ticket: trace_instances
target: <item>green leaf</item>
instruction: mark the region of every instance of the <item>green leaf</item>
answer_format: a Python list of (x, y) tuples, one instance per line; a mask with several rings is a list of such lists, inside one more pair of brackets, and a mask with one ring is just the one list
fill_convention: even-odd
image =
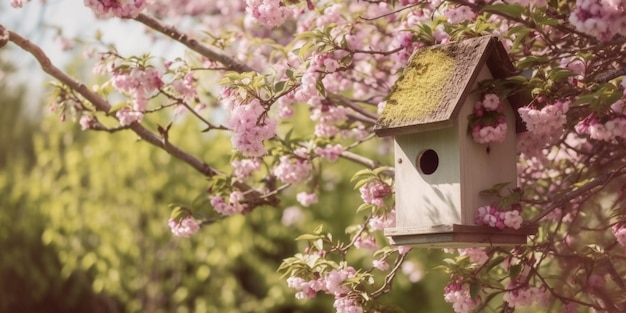
[(284, 140), (286, 143), (290, 143), (291, 141), (291, 137), (295, 128), (291, 128), (286, 134)]
[(515, 75), (517, 76), (512, 76), (505, 79), (508, 81), (510, 81), (517, 84), (524, 84), (528, 83), (528, 78), (524, 76), (520, 75)]
[(517, 67), (521, 69), (524, 69), (534, 67), (538, 65), (548, 63), (549, 59), (545, 56), (531, 56), (533, 55), (525, 57), (517, 63)]
[(562, 24), (564, 22), (557, 19), (552, 18), (545, 14), (544, 13), (546, 12), (541, 12), (538, 14), (533, 14), (532, 19), (538, 24), (540, 24), (552, 26), (557, 26)]
[(480, 285), (474, 282), (471, 282), (469, 288), (470, 296), (472, 300), (476, 300), (478, 297), (478, 296), (480, 289)]
[(491, 188), (487, 190), (480, 191), (481, 196), (482, 195), (491, 196), (498, 196), (500, 195), (503, 188), (512, 183), (508, 182), (505, 182), (503, 183), (499, 183), (495, 185)]
[(569, 77), (575, 76), (576, 74), (567, 69), (559, 68), (553, 68), (549, 73), (549, 79), (553, 80), (554, 81), (559, 81)]
[(324, 250), (323, 243), (323, 241), (320, 237), (320, 239), (314, 241), (313, 245), (320, 251)]
[(481, 11), (484, 12), (495, 13), (499, 15), (502, 15), (510, 17), (520, 18), (526, 10), (524, 7), (518, 4), (508, 4), (499, 3), (495, 4), (489, 5), (483, 7)]
[(323, 230), (323, 224), (318, 225), (316, 228), (315, 228), (313, 232), (316, 234), (321, 234)]
[(502, 263), (505, 259), (505, 257), (503, 256), (498, 256), (489, 262), (486, 266), (486, 270), (489, 271), (495, 267), (496, 266)]
[(274, 91), (277, 93), (279, 93), (283, 91), (285, 87), (286, 83), (286, 81), (278, 81), (274, 86)]
[(434, 267), (433, 266), (433, 270), (440, 271), (447, 273), (451, 273), (451, 269), (448, 267), (443, 265), (439, 265)]
[(363, 169), (358, 171), (352, 176), (350, 182), (353, 182), (361, 178), (362, 177), (370, 175), (373, 175), (370, 169)]
[(369, 177), (364, 179), (363, 179), (356, 183), (354, 188), (355, 190), (360, 188), (368, 183), (373, 181), (377, 179), (374, 177)]
[(112, 114), (122, 109), (123, 108), (127, 107), (129, 105), (125, 102), (121, 102), (113, 106), (109, 109), (108, 114)]
[(325, 97), (326, 96), (326, 92), (325, 88), (321, 79), (316, 81), (316, 88), (319, 93), (323, 96)]
[(515, 280), (521, 272), (522, 266), (521, 264), (518, 264), (510, 266), (509, 271), (510, 269), (510, 274), (511, 280)]
[(178, 222), (180, 220), (185, 218), (190, 215), (191, 212), (186, 208), (183, 206), (172, 204), (168, 206), (173, 209), (170, 216), (173, 220)]
[(304, 234), (299, 236), (294, 240), (298, 241), (307, 240), (316, 240), (322, 237), (319, 235), (308, 234)]
[(595, 244), (589, 244), (585, 246), (589, 249), (589, 250), (595, 254), (604, 254), (605, 252), (604, 248), (599, 245)]
[(370, 209), (374, 206), (373, 205), (368, 203), (363, 203), (357, 208), (356, 213), (359, 213), (365, 210)]
[(379, 167), (373, 170), (372, 169), (372, 173), (375, 175), (378, 175), (385, 171), (386, 169), (387, 171), (387, 167)]

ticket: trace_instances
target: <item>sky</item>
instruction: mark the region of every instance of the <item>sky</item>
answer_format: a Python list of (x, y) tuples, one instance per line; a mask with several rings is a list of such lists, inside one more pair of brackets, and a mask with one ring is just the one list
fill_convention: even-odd
[[(168, 45), (164, 43), (155, 45), (144, 33), (145, 27), (137, 22), (117, 19), (97, 20), (90, 9), (84, 6), (82, 0), (48, 0), (44, 3), (40, 0), (32, 0), (21, 8), (15, 9), (6, 4), (10, 1), (3, 1), (0, 11), (0, 23), (22, 35), (43, 48), (53, 63), (62, 69), (70, 62), (78, 57), (82, 57), (83, 47), (77, 47), (69, 51), (63, 51), (61, 41), (57, 35), (57, 31), (61, 30), (64, 37), (71, 39), (79, 38), (88, 42), (92, 42), (97, 31), (101, 30), (103, 42), (113, 43), (122, 55), (140, 54), (145, 52), (149, 52), (161, 56), (171, 57), (175, 55), (182, 55), (184, 50), (179, 46)], [(32, 56), (16, 49), (12, 53), (1, 57), (9, 59), (3, 61), (11, 63), (18, 68), (18, 72), (14, 79), (18, 82), (29, 81), (29, 94), (33, 100), (39, 97), (44, 90), (44, 82), (51, 80), (40, 69)]]

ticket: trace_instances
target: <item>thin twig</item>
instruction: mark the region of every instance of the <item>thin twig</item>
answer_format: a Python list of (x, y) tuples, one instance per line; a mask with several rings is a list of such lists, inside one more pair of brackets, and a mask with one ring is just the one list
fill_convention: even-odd
[(564, 203), (570, 200), (580, 196), (598, 187), (603, 187), (610, 182), (613, 178), (626, 174), (625, 165), (616, 170), (596, 178), (580, 187), (569, 192), (563, 195), (556, 197), (548, 202), (553, 203), (547, 208), (525, 223), (526, 224), (534, 224), (553, 211), (558, 208)]
[(209, 59), (220, 63), (230, 70), (242, 73), (243, 72), (255, 72), (255, 70), (245, 64), (239, 62), (203, 44), (181, 32), (173, 26), (166, 26), (158, 20), (141, 12), (135, 19), (137, 21), (183, 44), (192, 50)]
[(399, 253), (399, 255), (395, 262), (393, 269), (386, 275), (384, 284), (377, 290), (373, 292), (372, 292), (370, 296), (374, 298), (382, 295), (387, 293), (391, 290), (392, 286), (392, 282), (400, 267), (404, 261), (405, 258), (408, 253)]

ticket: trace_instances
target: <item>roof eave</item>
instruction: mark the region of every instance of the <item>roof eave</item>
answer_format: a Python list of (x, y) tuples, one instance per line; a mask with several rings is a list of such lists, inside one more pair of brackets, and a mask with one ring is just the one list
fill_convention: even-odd
[(380, 137), (395, 136), (424, 132), (452, 127), (454, 126), (454, 119), (448, 119), (446, 120), (428, 123), (403, 126), (387, 128), (375, 128), (374, 131), (376, 135)]

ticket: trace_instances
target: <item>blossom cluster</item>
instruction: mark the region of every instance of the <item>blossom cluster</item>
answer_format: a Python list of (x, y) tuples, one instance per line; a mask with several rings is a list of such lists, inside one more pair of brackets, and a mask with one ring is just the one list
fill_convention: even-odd
[(198, 231), (200, 227), (201, 221), (196, 220), (193, 216), (189, 215), (177, 221), (176, 219), (170, 218), (168, 222), (168, 226), (170, 227), (173, 234), (178, 237), (188, 237)]
[(286, 183), (291, 183), (293, 184), (301, 182), (307, 179), (312, 169), (311, 163), (306, 159), (298, 157), (292, 158), (294, 157), (286, 156), (280, 156), (279, 163), (273, 170), (273, 174), (280, 180)]
[(592, 0), (577, 0), (575, 9), (570, 13), (569, 22), (575, 26), (577, 30), (585, 33), (597, 38), (602, 41), (608, 41), (617, 35), (626, 35), (626, 15), (624, 15), (624, 7), (626, 3), (621, 0), (602, 1)]
[(482, 100), (477, 102), (474, 107), (473, 112), (469, 117), (470, 121), (469, 127), (470, 127), (474, 141), (481, 144), (500, 143), (506, 138), (507, 125), (505, 116), (503, 112), (504, 108), (498, 96), (494, 94), (485, 94)]
[(21, 8), (25, 3), (26, 2), (30, 0), (11, 0), (11, 1), (10, 5), (14, 8)]
[(241, 201), (245, 199), (243, 195), (240, 191), (233, 191), (229, 196), (228, 204), (223, 197), (219, 196), (213, 196), (210, 200), (211, 204), (217, 212), (225, 216), (227, 216), (244, 212), (245, 208)]
[[(540, 109), (524, 107), (518, 109), (520, 116), (524, 122), (528, 131), (518, 138), (518, 150), (527, 155), (531, 155), (535, 154), (548, 144), (554, 143), (560, 139), (564, 131), (564, 126), (567, 120), (566, 115), (569, 109), (569, 102), (565, 101), (558, 101), (553, 104), (547, 104)], [(544, 100), (539, 99), (539, 103)]]
[(366, 203), (381, 207), (385, 205), (383, 200), (392, 193), (392, 188), (387, 184), (379, 180), (375, 180), (364, 185), (359, 188), (362, 200)]
[(510, 307), (523, 306), (527, 306), (531, 305), (536, 302), (544, 306), (547, 302), (548, 298), (546, 294), (545, 288), (525, 285), (522, 285), (514, 280), (507, 288), (509, 290), (504, 294), (503, 300), (507, 302)]
[(316, 147), (314, 150), (315, 154), (323, 157), (327, 159), (328, 161), (333, 162), (337, 160), (344, 150), (344, 148), (339, 144), (333, 145), (329, 144), (324, 147)]
[(395, 210), (391, 210), (390, 212), (385, 215), (375, 215), (370, 218), (368, 222), (368, 224), (371, 230), (376, 231), (395, 226), (396, 222), (395, 216)]
[(97, 17), (102, 18), (118, 17), (123, 18), (135, 18), (150, 4), (150, 0), (84, 0), (84, 4), (91, 9)]
[[(349, 109), (343, 106), (334, 104), (320, 94), (318, 89), (320, 85), (326, 86), (327, 89), (331, 91), (335, 88), (340, 88), (347, 89), (346, 80), (336, 81), (338, 77), (328, 74), (337, 70), (340, 66), (337, 60), (346, 55), (345, 51), (343, 52), (339, 51), (334, 53), (316, 54), (311, 57), (308, 66), (302, 76), (300, 82), (301, 84), (289, 98), (290, 102), (305, 102), (310, 106), (311, 114), (311, 119), (316, 122), (314, 133), (317, 137), (329, 138), (338, 135), (341, 130), (338, 126), (347, 120)], [(322, 72), (327, 74), (323, 77)]]
[(302, 206), (307, 207), (318, 202), (318, 197), (316, 193), (313, 193), (301, 192), (297, 194), (296, 198), (297, 200)]
[(171, 82), (172, 88), (186, 101), (190, 101), (198, 97), (197, 90), (195, 87), (197, 81), (195, 77), (190, 73), (188, 73), (182, 77)]
[(238, 103), (234, 102), (230, 103), (231, 109), (231, 115), (227, 123), (228, 127), (234, 131), (231, 141), (235, 149), (241, 152), (246, 156), (254, 157), (264, 155), (267, 151), (263, 145), (263, 141), (272, 137), (275, 135), (277, 122), (267, 117), (267, 113), (261, 104), (259, 99), (256, 98), (247, 103)]
[(287, 284), (289, 287), (297, 290), (296, 298), (301, 299), (314, 297), (319, 291), (334, 295), (335, 299), (334, 306), (338, 313), (360, 313), (364, 310), (354, 299), (347, 296), (350, 291), (349, 287), (345, 285), (345, 281), (354, 277), (357, 271), (348, 265), (347, 267), (332, 270), (318, 278), (308, 280), (298, 277), (292, 276), (287, 279)]
[(523, 221), (520, 215), (519, 211), (515, 210), (505, 211), (501, 211), (497, 208), (493, 206), (483, 206), (478, 208), (476, 212), (475, 221), (476, 225), (494, 227), (494, 228), (503, 229), (507, 227), (515, 229), (519, 229)]
[(447, 285), (444, 289), (444, 300), (447, 302), (452, 304), (455, 313), (468, 313), (472, 311), (477, 305), (479, 303), (479, 299), (472, 299), (470, 295), (469, 285), (461, 282), (453, 281)]
[(356, 248), (374, 250), (378, 248), (375, 237), (372, 236), (364, 232), (359, 237), (354, 240), (354, 245)]
[(238, 159), (231, 161), (231, 165), (233, 169), (233, 174), (238, 180), (242, 181), (252, 176), (252, 172), (253, 173), (261, 168), (262, 162), (261, 158), (253, 158), (249, 159)]
[(159, 71), (153, 68), (139, 69), (141, 68), (135, 68), (129, 71), (113, 71), (111, 81), (112, 85), (118, 90), (123, 93), (128, 94), (132, 97), (133, 105), (132, 109), (128, 108), (122, 108), (116, 112), (116, 116), (122, 126), (127, 126), (134, 122), (142, 119), (147, 106), (149, 96), (154, 92), (158, 90), (163, 86), (162, 75)]
[(246, 0), (246, 11), (256, 20), (260, 23), (272, 27), (283, 25), (284, 21), (293, 15), (295, 11), (290, 7), (284, 5), (283, 1), (279, 0)]
[(623, 92), (624, 96), (610, 105), (611, 112), (605, 116), (601, 117), (595, 114), (591, 114), (577, 124), (575, 127), (576, 133), (583, 135), (587, 135), (592, 139), (605, 141), (609, 142), (619, 138), (626, 138), (626, 106), (624, 102), (626, 98), (626, 78), (621, 82), (621, 86), (624, 90)]
[(484, 249), (482, 248), (464, 248), (462, 249), (457, 249), (458, 252), (460, 256), (465, 256), (469, 257), (470, 261), (475, 264), (480, 265), (484, 264), (489, 258)]
[(466, 21), (470, 21), (474, 19), (477, 15), (472, 10), (470, 7), (463, 5), (457, 6), (449, 6), (445, 9), (444, 14), (448, 19), (449, 23), (454, 24), (458, 24)]

